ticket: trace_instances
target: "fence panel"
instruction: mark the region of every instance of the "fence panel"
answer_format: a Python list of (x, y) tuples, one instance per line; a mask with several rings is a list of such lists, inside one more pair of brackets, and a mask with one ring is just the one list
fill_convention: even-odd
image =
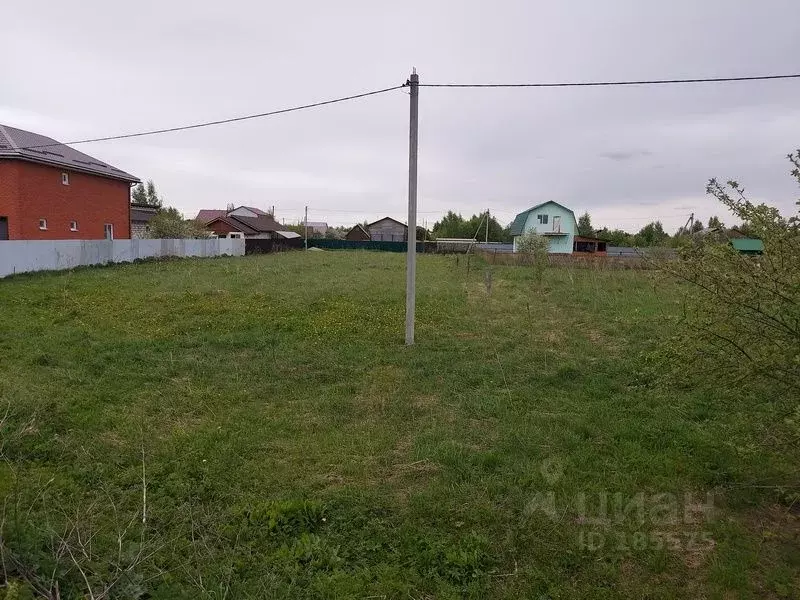
[(283, 239), (259, 239), (245, 238), (245, 254), (252, 254), (280, 252), (299, 249), (303, 248), (303, 241), (301, 238)]
[[(653, 264), (638, 255), (629, 256), (625, 255), (621, 256), (589, 255), (577, 254), (549, 254), (548, 259), (548, 265), (554, 267), (571, 267), (593, 269), (644, 269), (653, 268)], [(497, 252), (479, 249), (475, 252), (490, 264), (523, 266), (531, 264), (531, 257), (520, 253)]]
[(0, 277), (27, 272), (47, 270), (61, 270), (84, 266), (133, 261), (139, 259), (154, 258), (171, 256), (178, 257), (209, 257), (226, 255), (237, 256), (245, 255), (244, 239), (214, 239), (142, 239), (110, 240), (22, 240), (0, 241)]
[[(309, 239), (308, 244), (309, 248), (313, 247), (332, 250), (339, 249), (352, 249), (373, 250), (395, 252), (406, 252), (407, 248), (407, 242), (395, 241), (375, 241), (371, 240), (367, 241), (346, 240), (332, 239)], [(417, 242), (417, 252), (421, 253), (425, 251), (425, 242)]]

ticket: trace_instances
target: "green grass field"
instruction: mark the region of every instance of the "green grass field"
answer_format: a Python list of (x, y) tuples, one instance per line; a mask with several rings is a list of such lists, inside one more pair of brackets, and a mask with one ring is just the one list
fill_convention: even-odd
[(493, 267), (489, 292), (485, 265), (474, 259), (468, 274), (464, 257), (421, 256), (418, 265), (417, 345), (404, 347), (404, 254), (366, 252), (299, 252), (253, 257), (159, 262), (17, 277), (0, 281), (0, 414), (3, 418), (0, 493), (4, 497), (2, 565), (6, 588), (23, 595), (26, 579), (42, 594), (58, 585), (64, 599), (92, 590), (94, 598), (800, 598), (798, 427), (786, 419), (797, 399), (741, 392), (720, 381), (667, 383), (649, 354), (677, 325), (682, 289), (651, 272), (549, 269), (539, 283), (525, 267)]

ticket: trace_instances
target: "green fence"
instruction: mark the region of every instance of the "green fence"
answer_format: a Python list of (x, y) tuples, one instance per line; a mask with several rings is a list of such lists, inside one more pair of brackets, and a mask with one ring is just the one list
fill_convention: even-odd
[[(356, 249), (395, 252), (406, 252), (407, 248), (407, 243), (398, 241), (361, 241), (330, 239), (308, 239), (308, 248), (314, 247), (333, 250), (338, 249), (347, 249), (349, 250)], [(425, 242), (417, 242), (417, 252), (421, 253), (425, 251)]]

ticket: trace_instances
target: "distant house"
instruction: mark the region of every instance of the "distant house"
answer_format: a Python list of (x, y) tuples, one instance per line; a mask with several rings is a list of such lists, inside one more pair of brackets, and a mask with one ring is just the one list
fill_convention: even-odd
[(130, 186), (140, 181), (136, 177), (113, 166), (43, 135), (0, 124), (0, 240), (58, 240), (127, 239), (131, 236), (130, 213)]
[(149, 222), (155, 216), (158, 211), (158, 207), (152, 205), (135, 203), (130, 203), (130, 217), (131, 239), (140, 239), (149, 237)]
[(369, 233), (364, 228), (361, 224), (357, 224), (345, 234), (345, 240), (358, 241), (368, 241), (371, 239)]
[(328, 224), (325, 222), (316, 222), (306, 221), (303, 225), (308, 228), (308, 233), (310, 237), (319, 236), (324, 237), (326, 234), (329, 228)]
[(367, 231), (372, 241), (407, 241), (408, 231), (407, 225), (389, 217), (385, 217), (367, 225)]
[(720, 227), (710, 227), (691, 234), (696, 239), (710, 239), (719, 242), (728, 242), (734, 249), (743, 254), (753, 254), (758, 255), (763, 253), (764, 247), (762, 240), (748, 237), (735, 227), (730, 228)]
[(277, 232), (284, 232), (284, 228), (270, 215), (248, 216), (236, 215), (232, 212), (212, 219), (204, 225), (220, 238), (242, 238), (265, 239), (274, 239), (282, 237)]
[(511, 234), (513, 238), (515, 253), (517, 249), (518, 238), (529, 231), (534, 231), (548, 239), (550, 253), (556, 254), (572, 254), (575, 246), (575, 238), (577, 234), (577, 220), (572, 210), (551, 200), (528, 209), (518, 214), (511, 226)]
[(251, 217), (268, 216), (271, 214), (258, 208), (244, 206), (240, 206), (231, 210), (211, 209), (204, 209), (200, 210), (195, 218), (198, 221), (202, 223), (207, 223), (217, 218), (231, 215), (236, 216)]
[(764, 247), (762, 240), (749, 238), (735, 238), (730, 240), (732, 247), (739, 252), (743, 254), (752, 254), (759, 255), (763, 253)]

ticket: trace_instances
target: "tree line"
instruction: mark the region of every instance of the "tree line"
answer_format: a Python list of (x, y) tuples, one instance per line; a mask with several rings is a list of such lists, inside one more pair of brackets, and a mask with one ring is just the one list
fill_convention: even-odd
[[(665, 231), (661, 222), (657, 220), (647, 224), (634, 234), (620, 229), (594, 228), (590, 213), (586, 212), (577, 219), (578, 235), (602, 239), (612, 246), (636, 247), (679, 246), (689, 233), (693, 234), (703, 230), (706, 226), (699, 220), (678, 229), (673, 236)], [(460, 213), (450, 210), (429, 229), (417, 226), (417, 239), (452, 238), (486, 240), (490, 242), (512, 243), (511, 224), (503, 225), (489, 211), (464, 218)], [(166, 206), (153, 181), (149, 180), (145, 183), (139, 183), (133, 188), (131, 198), (133, 203), (157, 207), (159, 211), (149, 224), (150, 236), (155, 238), (178, 237), (206, 237), (208, 233), (204, 226), (191, 220), (186, 220), (176, 208)], [(330, 227), (324, 237), (342, 239), (350, 229), (349, 227)], [(707, 228), (725, 228), (724, 223), (716, 216), (712, 216), (707, 223)], [(287, 225), (286, 229), (304, 234), (303, 223), (296, 225)], [(746, 235), (750, 234), (751, 226), (746, 222), (736, 227)]]
[[(590, 213), (586, 212), (578, 218), (577, 227), (578, 235), (598, 238), (607, 242), (612, 246), (636, 247), (679, 246), (687, 233), (696, 233), (706, 228), (701, 221), (694, 221), (690, 227), (681, 227), (672, 235), (665, 231), (662, 223), (658, 220), (650, 222), (634, 234), (618, 228), (612, 229), (606, 228), (594, 229)], [(482, 240), (486, 239), (486, 213), (472, 215), (469, 219), (465, 219), (462, 215), (451, 210), (432, 226), (429, 238), (461, 238)], [(488, 241), (510, 243), (512, 239), (510, 224), (503, 226), (489, 213)], [(718, 216), (711, 216), (708, 222), (708, 228), (725, 228), (724, 224)], [(736, 227), (746, 235), (750, 232), (750, 225), (745, 223)]]

